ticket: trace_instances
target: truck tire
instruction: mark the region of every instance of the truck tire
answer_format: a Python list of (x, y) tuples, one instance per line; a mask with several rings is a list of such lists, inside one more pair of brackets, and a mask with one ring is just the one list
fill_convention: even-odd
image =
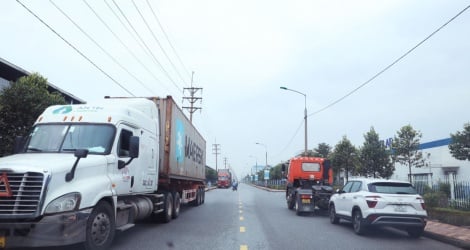
[(164, 211), (160, 214), (160, 218), (161, 222), (166, 223), (170, 222), (172, 218), (173, 206), (173, 198), (171, 193), (170, 192), (166, 192), (168, 193), (165, 193), (164, 204)]
[(205, 188), (201, 188), (201, 192), (202, 196), (201, 200), (201, 204), (204, 204), (205, 202)]
[(89, 217), (87, 221), (86, 230), (86, 239), (84, 243), (85, 249), (90, 250), (100, 250), (109, 249), (115, 235), (115, 226), (114, 213), (112, 207), (109, 203), (104, 201), (100, 201), (95, 207)]
[(294, 208), (295, 204), (295, 199), (293, 199), (292, 195), (288, 193), (287, 195), (286, 193), (286, 197), (287, 205), (288, 209), (292, 210)]
[(339, 219), (340, 221), (339, 217), (337, 217), (335, 209), (335, 207), (332, 203), (332, 205), (330, 205), (329, 211), (329, 215), (330, 223), (333, 224), (339, 224)]
[(175, 219), (179, 216), (181, 204), (181, 198), (179, 194), (179, 192), (173, 192), (173, 205), (172, 218)]
[(353, 226), (355, 233), (359, 235), (364, 235), (366, 228), (363, 222), (363, 219), (362, 214), (360, 210), (354, 210), (353, 213), (353, 219), (352, 217)]

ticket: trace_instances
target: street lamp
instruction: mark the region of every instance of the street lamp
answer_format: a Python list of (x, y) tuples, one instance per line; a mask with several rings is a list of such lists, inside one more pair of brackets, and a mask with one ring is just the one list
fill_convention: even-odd
[(304, 96), (304, 105), (305, 103), (304, 116), (305, 134), (304, 138), (305, 142), (305, 147), (304, 152), (305, 156), (309, 156), (307, 154), (307, 147), (308, 149), (307, 140), (307, 115), (306, 98), (306, 94), (298, 91), (296, 90), (290, 89), (286, 87), (281, 86), (280, 89), (291, 91), (302, 95)]
[(265, 164), (266, 162), (265, 168), (268, 168), (267, 159), (267, 146), (266, 145), (262, 143), (256, 142), (257, 145), (261, 145), (265, 147), (265, 153), (266, 151), (265, 156), (265, 162), (266, 160)]

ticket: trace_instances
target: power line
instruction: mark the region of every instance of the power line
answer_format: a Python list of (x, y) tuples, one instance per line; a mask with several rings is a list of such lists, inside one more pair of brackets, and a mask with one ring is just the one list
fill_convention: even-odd
[(184, 83), (184, 80), (180, 73), (168, 55), (158, 39), (153, 31), (149, 25), (136, 4), (134, 0), (132, 0), (132, 2), (137, 11), (141, 18), (144, 23), (152, 36), (160, 48), (167, 59), (170, 63), (172, 67), (177, 74), (181, 79)]
[(53, 4), (57, 9), (60, 12), (78, 29), (99, 48), (100, 48), (103, 53), (104, 53), (115, 63), (123, 70), (126, 72), (133, 78), (149, 91), (152, 92), (152, 90), (147, 87), (144, 83), (133, 74), (125, 67), (115, 58), (108, 52), (86, 32), (69, 16), (52, 0), (49, 0), (51, 4)]
[(161, 82), (150, 70), (130, 49), (119, 37), (111, 28), (101, 17), (89, 4), (86, 0), (83, 0), (83, 1), (87, 6), (94, 14), (100, 21), (112, 34), (128, 52), (149, 74), (153, 77), (156, 81), (161, 83)]
[(169, 44), (177, 58), (180, 63), (188, 76), (191, 77), (191, 75), (189, 72), (189, 71), (179, 56), (176, 50), (172, 44), (168, 36), (156, 15), (149, 1), (147, 0), (146, 0), (147, 4), (149, 7), (153, 15), (153, 16), (158, 24), (164, 35)]
[(182, 91), (180, 88), (165, 69), (155, 56), (142, 38), (132, 24), (119, 6), (115, 1), (116, 0), (112, 0), (114, 4), (118, 9), (121, 14), (140, 40), (151, 55), (151, 56), (157, 64), (160, 67), (167, 77), (173, 84), (176, 88), (182, 92)]
[(130, 95), (134, 97), (135, 97), (135, 95), (127, 89), (120, 83), (112, 77), (102, 69), (95, 63), (85, 55), (73, 45), (63, 37), (56, 31), (38, 16), (31, 10), (20, 1), (16, 0), (17, 2), (31, 14), (57, 36), (73, 49), (102, 73), (117, 85), (120, 87)]
[(311, 116), (319, 113), (323, 111), (340, 102), (360, 89), (374, 80), (379, 76), (392, 67), (416, 49), (442, 29), (454, 20), (468, 9), (470, 8), (470, 5), (466, 7), (456, 15), (433, 32), (420, 42), (405, 53), (397, 59), (380, 71), (371, 78), (348, 93), (342, 97), (330, 104), (308, 115), (309, 116)]
[(128, 33), (140, 47), (144, 52), (145, 53), (150, 57), (151, 57), (151, 54), (145, 49), (141, 43), (136, 37), (129, 29), (124, 23), (117, 13), (115, 11), (109, 4), (106, 0), (104, 0), (104, 2), (109, 9), (118, 20)]
[(290, 140), (282, 150), (277, 154), (274, 156), (279, 156), (281, 154), (290, 146), (294, 139), (297, 135), (304, 122), (304, 120), (303, 118), (299, 125), (294, 134), (291, 138)]

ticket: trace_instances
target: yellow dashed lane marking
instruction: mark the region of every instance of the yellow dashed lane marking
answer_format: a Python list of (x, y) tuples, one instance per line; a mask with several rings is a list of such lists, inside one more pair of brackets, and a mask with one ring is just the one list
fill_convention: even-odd
[(241, 226), (243, 227), (240, 227), (240, 232), (243, 233), (246, 231), (245, 227)]
[(240, 216), (240, 221), (243, 221), (244, 219), (244, 217), (242, 216)]
[(241, 245), (240, 248), (240, 250), (248, 250), (248, 246), (246, 245)]

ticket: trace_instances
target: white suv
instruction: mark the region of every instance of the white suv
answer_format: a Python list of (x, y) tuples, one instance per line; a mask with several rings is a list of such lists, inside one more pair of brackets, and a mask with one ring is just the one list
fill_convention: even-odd
[(329, 204), (329, 215), (331, 224), (338, 224), (341, 219), (352, 221), (355, 233), (360, 235), (364, 234), (367, 228), (373, 226), (391, 226), (407, 230), (410, 237), (417, 238), (421, 236), (426, 225), (427, 215), (423, 198), (419, 195), (410, 183), (396, 180), (372, 179), (352, 179), (347, 182), (343, 188), (331, 196)]

